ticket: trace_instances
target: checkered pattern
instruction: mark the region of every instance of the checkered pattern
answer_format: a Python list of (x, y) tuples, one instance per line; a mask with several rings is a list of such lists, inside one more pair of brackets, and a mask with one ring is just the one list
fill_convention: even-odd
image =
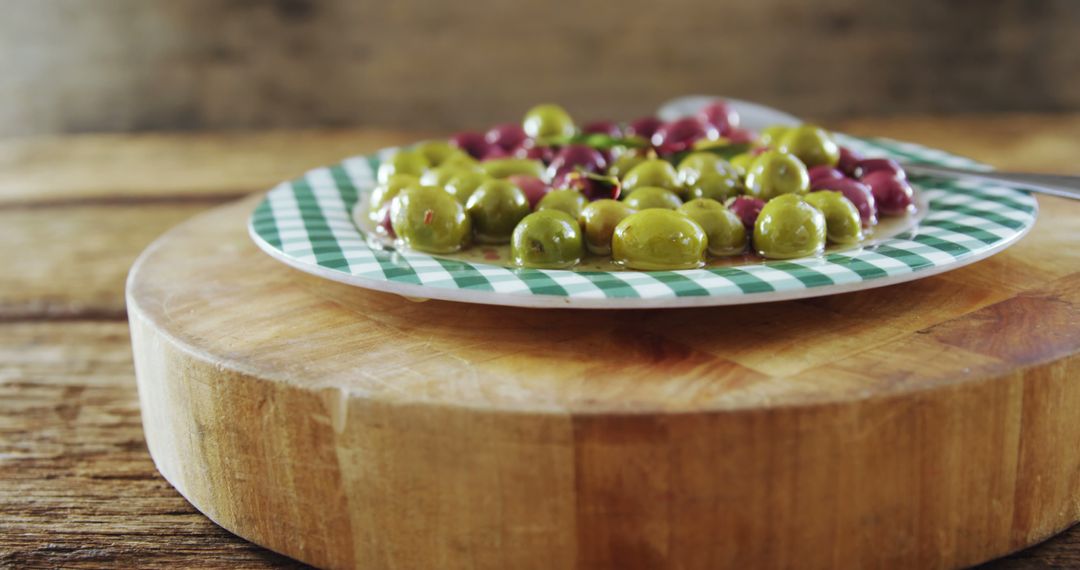
[[(620, 272), (519, 269), (442, 258), (416, 252), (390, 252), (370, 247), (349, 216), (361, 193), (370, 191), (375, 184), (374, 173), (383, 154), (350, 158), (337, 165), (312, 170), (302, 177), (273, 188), (252, 214), (249, 228), (259, 246), (299, 267), (325, 274), (328, 270), (344, 281), (405, 294), (503, 304), (533, 304), (521, 298), (555, 296), (572, 305), (576, 301), (612, 299), (654, 300), (709, 296), (718, 304), (764, 300), (782, 291), (807, 296), (878, 285), (877, 280), (898, 281), (960, 265), (1004, 248), (1033, 225), (1038, 204), (1026, 191), (974, 181), (953, 181), (931, 177), (913, 177), (929, 204), (929, 213), (915, 230), (864, 249), (833, 253), (823, 257), (684, 271)], [(973, 161), (910, 143), (881, 139), (862, 139), (837, 134), (839, 143), (870, 156), (886, 156), (908, 161), (955, 167), (987, 168)], [(713, 304), (699, 299), (692, 304)], [(466, 290), (470, 295), (453, 295)]]

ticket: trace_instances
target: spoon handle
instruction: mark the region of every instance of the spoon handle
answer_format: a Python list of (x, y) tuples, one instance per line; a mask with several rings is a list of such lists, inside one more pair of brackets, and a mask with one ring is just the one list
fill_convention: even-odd
[(956, 179), (974, 179), (1005, 184), (1034, 192), (1074, 199), (1080, 199), (1080, 176), (1057, 175), (971, 170), (919, 164), (903, 164), (904, 170), (912, 174), (921, 175), (941, 176)]

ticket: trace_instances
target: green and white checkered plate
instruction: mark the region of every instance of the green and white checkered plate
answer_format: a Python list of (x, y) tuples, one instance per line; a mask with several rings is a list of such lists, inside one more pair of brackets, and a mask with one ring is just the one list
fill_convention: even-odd
[[(303, 271), (343, 283), (409, 297), (528, 307), (611, 308), (652, 308), (743, 304), (828, 295), (901, 283), (952, 270), (1000, 252), (1021, 238), (1034, 225), (1038, 203), (1026, 191), (975, 181), (954, 181), (931, 177), (912, 177), (928, 204), (928, 213), (914, 229), (868, 247), (827, 254), (820, 257), (681, 271), (584, 271), (521, 269), (444, 258), (412, 251), (396, 252), (371, 247), (350, 216), (354, 204), (374, 187), (379, 159), (394, 151), (389, 149), (375, 155), (350, 158), (334, 166), (318, 168), (272, 189), (251, 215), (248, 229), (256, 244), (274, 258)], [(883, 139), (863, 139), (837, 134), (840, 143), (866, 155), (945, 166), (986, 168), (970, 160), (915, 144)]]

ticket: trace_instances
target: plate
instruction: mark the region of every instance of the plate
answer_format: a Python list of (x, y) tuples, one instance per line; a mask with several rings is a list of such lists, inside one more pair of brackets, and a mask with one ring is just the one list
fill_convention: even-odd
[[(860, 248), (828, 252), (825, 256), (783, 261), (762, 261), (685, 271), (589, 271), (521, 269), (409, 251), (392, 251), (369, 242), (350, 214), (353, 208), (374, 186), (379, 161), (396, 151), (387, 149), (373, 155), (352, 157), (336, 165), (314, 169), (269, 191), (249, 218), (249, 232), (258, 247), (279, 261), (310, 274), (351, 285), (413, 298), (525, 307), (611, 309), (663, 308), (745, 304), (822, 296), (892, 285), (953, 270), (1000, 252), (1020, 239), (1034, 224), (1038, 207), (1034, 198), (1023, 190), (977, 181), (957, 181), (927, 176), (911, 177), (924, 203), (925, 216), (905, 231)], [(859, 138), (837, 133), (837, 142), (867, 156), (961, 168), (987, 168), (971, 160), (916, 144), (880, 138)]]

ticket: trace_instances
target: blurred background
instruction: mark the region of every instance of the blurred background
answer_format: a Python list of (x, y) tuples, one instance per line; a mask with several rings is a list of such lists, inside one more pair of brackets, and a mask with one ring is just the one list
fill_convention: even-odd
[(1080, 2), (1073, 0), (914, 0), (905, 2), (850, 0), (764, 0), (724, 2), (702, 0), (537, 2), (520, 0), (437, 1), (237, 0), (0, 0), (0, 136), (77, 132), (345, 126), (361, 125), (446, 130), (516, 119), (536, 101), (560, 101), (577, 117), (626, 119), (651, 112), (668, 97), (692, 93), (722, 94), (760, 101), (823, 121), (846, 116), (1072, 110), (1080, 108)]

